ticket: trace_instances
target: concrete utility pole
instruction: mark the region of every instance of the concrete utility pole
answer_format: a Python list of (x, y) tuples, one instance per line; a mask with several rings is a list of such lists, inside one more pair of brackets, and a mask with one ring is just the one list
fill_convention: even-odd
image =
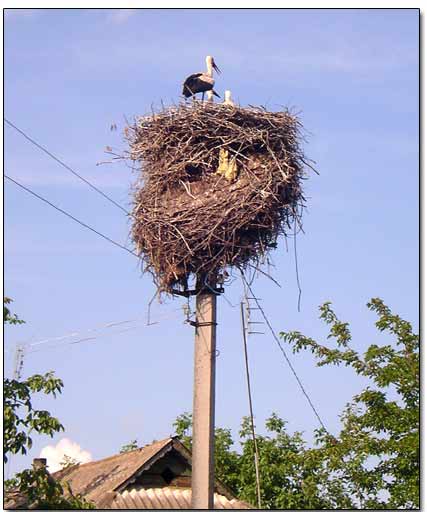
[(192, 470), (192, 509), (213, 509), (214, 505), (214, 437), (215, 415), (215, 376), (216, 354), (216, 294), (213, 289), (202, 284), (202, 288), (196, 299), (196, 322), (194, 368), (193, 413)]

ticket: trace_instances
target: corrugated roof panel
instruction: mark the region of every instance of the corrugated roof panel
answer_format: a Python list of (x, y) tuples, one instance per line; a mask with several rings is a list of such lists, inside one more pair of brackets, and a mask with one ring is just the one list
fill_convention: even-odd
[(128, 497), (132, 504), (132, 507), (136, 509), (140, 509), (143, 504), (141, 499), (140, 499), (138, 494), (132, 491), (132, 492), (129, 493), (129, 497)]
[[(152, 488), (148, 489), (142, 488), (137, 489), (135, 488), (130, 491), (126, 490), (118, 494), (111, 504), (111, 508), (146, 509), (191, 509), (191, 489), (164, 487), (162, 488)], [(246, 503), (235, 499), (231, 500), (222, 495), (215, 493), (214, 498), (214, 509), (250, 509), (251, 507)]]
[[(187, 489), (185, 489), (182, 493), (184, 503), (183, 504), (185, 507), (190, 508), (191, 508), (191, 490)], [(181, 490), (177, 489), (175, 490), (175, 494), (179, 500), (180, 495), (180, 491)]]
[(224, 496), (220, 495), (215, 495), (215, 508), (220, 509), (224, 509), (229, 508), (227, 505), (229, 501)]
[(122, 509), (127, 509), (126, 502), (121, 495), (118, 495), (114, 501), (115, 507), (113, 508)]
[(149, 493), (150, 494), (150, 498), (153, 504), (153, 508), (156, 509), (163, 508), (163, 503), (167, 502), (164, 498), (163, 493), (161, 488), (160, 491), (162, 492), (156, 492), (159, 490), (155, 489), (147, 489), (147, 494)]
[(180, 505), (178, 500), (173, 491), (169, 488), (165, 488), (164, 493), (169, 500), (170, 504), (171, 504), (172, 508), (178, 508), (179, 510)]

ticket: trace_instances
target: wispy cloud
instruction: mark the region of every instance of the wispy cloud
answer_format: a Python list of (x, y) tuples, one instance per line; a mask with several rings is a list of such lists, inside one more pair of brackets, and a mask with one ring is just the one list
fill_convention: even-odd
[(362, 48), (355, 49), (347, 47), (333, 48), (321, 48), (305, 50), (300, 50), (294, 54), (285, 54), (265, 57), (270, 62), (278, 68), (292, 70), (292, 72), (305, 72), (322, 71), (355, 74), (369, 73), (370, 78), (376, 75), (382, 76), (388, 72), (394, 72), (409, 65), (415, 64), (417, 60), (417, 56), (410, 52), (406, 53), (402, 51), (397, 52), (393, 55), (385, 55), (385, 48), (378, 49), (378, 54), (371, 54), (366, 50)]
[(64, 461), (64, 457), (67, 456), (76, 461), (82, 463), (90, 462), (92, 460), (92, 456), (90, 452), (82, 449), (78, 443), (74, 442), (67, 438), (63, 438), (55, 445), (49, 445), (43, 448), (40, 453), (40, 457), (47, 459), (47, 464), (49, 472), (54, 472), (60, 470), (62, 467), (60, 463)]
[[(228, 70), (229, 80), (236, 80), (242, 76), (250, 76), (253, 80), (264, 79), (266, 72), (278, 82), (282, 79), (298, 81), (305, 77), (311, 77), (318, 73), (322, 73), (356, 78), (360, 81), (371, 83), (398, 72), (404, 72), (416, 66), (418, 55), (406, 48), (395, 48), (392, 52), (380, 41), (373, 53), (369, 48), (350, 44), (332, 45), (329, 41), (314, 47), (302, 46), (293, 51), (271, 53), (268, 40), (264, 46), (252, 47), (247, 51), (241, 47), (231, 48), (221, 41), (215, 41), (213, 52), (223, 68)], [(103, 52), (96, 47), (86, 48), (84, 42), (76, 41), (71, 45), (72, 63), (80, 70), (90, 70), (95, 67), (99, 76), (117, 73), (130, 69), (140, 69), (145, 71), (141, 76), (142, 85), (151, 80), (170, 80), (174, 77), (180, 78), (185, 72), (202, 70), (204, 66), (204, 59), (195, 57), (195, 47), (204, 47), (202, 35), (198, 41), (196, 36), (190, 41), (177, 39), (176, 34), (163, 33), (161, 44), (154, 60), (151, 52), (141, 51), (141, 44), (136, 44), (133, 39), (116, 40), (107, 49), (104, 45)], [(171, 58), (171, 46), (175, 55), (179, 54), (179, 59)]]

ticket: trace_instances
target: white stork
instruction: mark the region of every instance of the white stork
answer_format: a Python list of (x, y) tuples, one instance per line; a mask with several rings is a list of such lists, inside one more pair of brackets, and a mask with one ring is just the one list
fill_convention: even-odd
[(214, 69), (217, 73), (221, 72), (214, 60), (212, 56), (207, 56), (206, 59), (207, 71), (205, 72), (195, 73), (187, 77), (183, 85), (183, 89), (182, 94), (187, 98), (196, 94), (202, 91), (202, 101), (204, 98), (204, 93), (207, 91), (212, 90), (212, 93), (218, 97), (220, 97), (213, 89), (215, 82), (213, 78), (213, 71)]
[(230, 90), (226, 90), (224, 96), (224, 101), (223, 103), (224, 105), (235, 106), (235, 105), (231, 98), (231, 92)]

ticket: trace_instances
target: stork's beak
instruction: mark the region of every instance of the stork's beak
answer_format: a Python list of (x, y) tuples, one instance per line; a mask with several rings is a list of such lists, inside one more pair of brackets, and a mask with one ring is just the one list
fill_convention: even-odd
[(213, 61), (212, 64), (214, 70), (219, 74), (221, 73), (221, 72), (220, 68), (216, 65), (215, 61)]

